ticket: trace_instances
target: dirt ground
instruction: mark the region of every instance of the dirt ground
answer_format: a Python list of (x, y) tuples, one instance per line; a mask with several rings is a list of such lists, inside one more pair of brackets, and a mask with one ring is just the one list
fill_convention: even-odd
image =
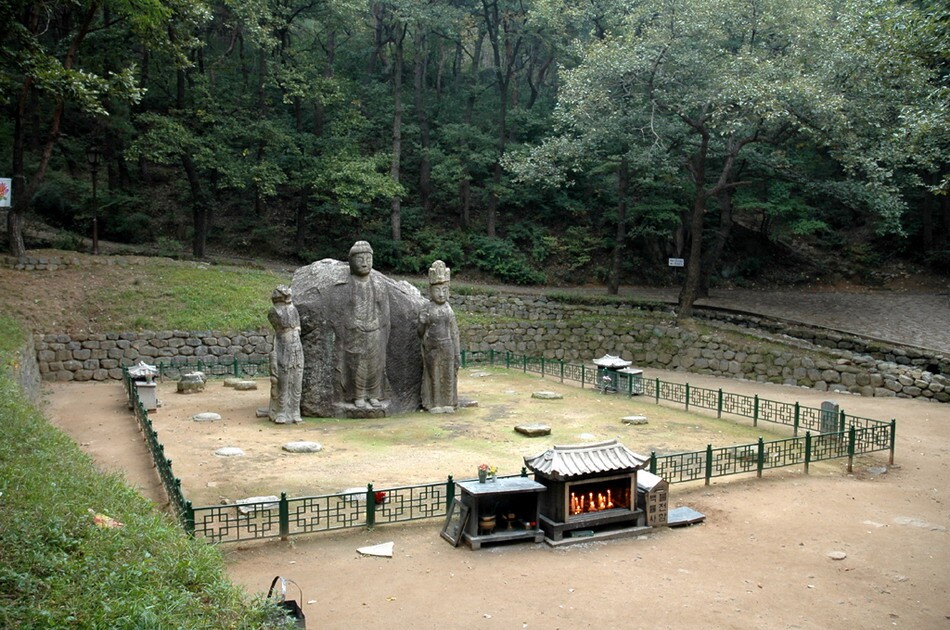
[[(439, 537), (441, 519), (301, 537), (289, 540), (221, 546), (232, 578), (252, 593), (264, 592), (275, 574), (283, 575), (299, 584), (308, 628), (414, 627), (419, 628), (680, 628), (684, 627), (761, 628), (897, 627), (946, 628), (950, 625), (950, 542), (947, 529), (950, 524), (950, 406), (900, 399), (874, 399), (653, 370), (647, 376), (814, 406), (832, 397), (851, 415), (897, 420), (896, 465), (888, 467), (886, 452), (860, 458), (849, 476), (843, 460), (812, 467), (810, 476), (792, 468), (717, 480), (711, 485), (673, 485), (670, 506), (686, 505), (706, 514), (706, 523), (686, 528), (657, 530), (643, 537), (553, 548), (534, 544), (454, 548)], [(695, 419), (678, 426), (664, 407), (633, 399), (650, 419), (653, 433), (635, 434), (637, 427), (607, 426), (579, 417), (602, 405), (617, 405), (609, 414), (628, 412), (617, 397), (593, 397), (541, 378), (493, 393), (490, 379), (467, 374), (460, 381), (460, 395), (479, 399), (479, 412), (467, 410), (429, 422), (423, 413), (410, 418), (424, 446), (433, 438), (422, 426), (437, 424), (440, 436), (450, 432), (457, 447), (405, 447), (406, 436), (388, 436), (386, 423), (353, 432), (332, 421), (281, 427), (250, 417), (250, 410), (266, 404), (267, 391), (234, 392), (212, 381), (205, 393), (194, 397), (166, 393), (154, 420), (188, 495), (211, 501), (254, 495), (258, 489), (332, 491), (373, 481), (377, 486), (463, 476), (488, 457), (504, 471), (520, 468), (522, 454), (541, 452), (554, 443), (573, 443), (619, 436), (633, 450), (659, 449), (677, 440), (699, 442), (723, 428), (697, 429)], [(47, 415), (108, 470), (119, 471), (146, 496), (162, 504), (161, 489), (118, 383), (47, 384)], [(565, 391), (565, 399), (542, 408), (508, 407), (504, 399), (543, 389)], [(527, 443), (511, 438), (514, 423), (534, 420), (553, 425), (552, 439)], [(326, 450), (313, 455), (286, 457), (274, 445), (301, 438), (321, 442)], [(394, 541), (393, 558), (363, 557), (357, 547)], [(230, 461), (208, 454), (211, 446), (241, 446), (247, 457)], [(218, 411), (224, 418), (218, 423), (196, 424), (189, 418), (200, 411)], [(721, 445), (752, 429), (747, 427), (712, 442)], [(287, 471), (301, 480), (299, 488), (288, 487)], [(847, 554), (842, 561), (828, 557), (834, 550)], [(577, 435), (580, 426), (594, 427), (592, 434)]]

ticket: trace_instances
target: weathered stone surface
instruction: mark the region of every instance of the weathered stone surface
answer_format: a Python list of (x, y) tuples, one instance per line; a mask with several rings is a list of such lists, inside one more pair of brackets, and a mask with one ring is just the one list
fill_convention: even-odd
[[(351, 284), (349, 263), (337, 260), (325, 259), (295, 270), (292, 285), (295, 304), (301, 317), (301, 339), (304, 350), (304, 369), (301, 411), (308, 416), (331, 417), (340, 415), (335, 406), (344, 402), (343, 379), (345, 324), (349, 319)], [(386, 413), (393, 414), (414, 411), (419, 408), (422, 373), (422, 357), (416, 325), (420, 311), (427, 302), (418, 289), (404, 281), (395, 281), (374, 270), (370, 272), (370, 280), (388, 294), (389, 328), (386, 346), (386, 366), (384, 396), (389, 402)]]
[(533, 392), (531, 396), (532, 398), (549, 400), (562, 399), (563, 395), (559, 393), (550, 391), (536, 391), (538, 392)]
[(182, 375), (181, 380), (178, 381), (177, 386), (178, 393), (189, 394), (204, 391), (205, 387), (205, 381), (204, 374), (200, 372), (194, 372)]
[(843, 551), (830, 551), (827, 555), (830, 559), (838, 561), (843, 560), (847, 558), (847, 554)]
[(274, 510), (278, 509), (279, 497), (272, 495), (251, 497), (236, 500), (235, 504), (239, 506), (238, 509), (242, 514), (249, 514), (254, 513), (259, 510)]
[(645, 425), (649, 423), (647, 417), (640, 415), (633, 415), (621, 418), (623, 424), (630, 425)]
[(282, 450), (293, 453), (314, 453), (322, 451), (323, 447), (320, 443), (309, 441), (293, 441), (287, 443), (282, 446)]
[(217, 413), (211, 412), (204, 412), (193, 415), (192, 419), (197, 422), (213, 422), (221, 420), (221, 415)]
[(458, 404), (458, 408), (469, 408), (478, 407), (479, 405), (478, 401), (476, 400), (464, 398), (460, 398)]
[(238, 457), (246, 455), (243, 450), (237, 447), (223, 447), (214, 451), (214, 454), (223, 457)]
[(258, 385), (256, 381), (250, 380), (241, 380), (234, 384), (234, 389), (237, 391), (249, 391), (258, 389)]
[(530, 424), (516, 425), (513, 429), (517, 432), (528, 437), (537, 437), (550, 435), (551, 431), (551, 427), (544, 424), (537, 423), (535, 424)]
[(229, 377), (224, 379), (223, 386), (226, 387), (235, 387), (236, 384), (243, 381), (244, 379), (236, 377)]

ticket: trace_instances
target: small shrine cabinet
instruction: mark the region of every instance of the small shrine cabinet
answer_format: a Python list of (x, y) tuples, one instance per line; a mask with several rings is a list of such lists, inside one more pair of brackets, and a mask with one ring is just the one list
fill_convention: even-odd
[(508, 477), (482, 483), (475, 481), (464, 481), (457, 484), (461, 492), (459, 500), (469, 508), (469, 516), (464, 528), (462, 537), (472, 549), (479, 549), (482, 544), (521, 540), (544, 541), (544, 533), (539, 529), (538, 520), (541, 493), (545, 492), (545, 486), (527, 477)]

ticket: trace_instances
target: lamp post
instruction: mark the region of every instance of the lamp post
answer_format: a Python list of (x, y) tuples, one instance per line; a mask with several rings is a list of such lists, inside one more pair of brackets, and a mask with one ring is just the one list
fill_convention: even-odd
[(98, 144), (95, 142), (86, 148), (86, 158), (91, 170), (92, 186), (93, 208), (92, 233), (92, 255), (99, 255), (98, 234), (98, 212), (97, 189), (97, 178), (98, 170), (101, 154)]

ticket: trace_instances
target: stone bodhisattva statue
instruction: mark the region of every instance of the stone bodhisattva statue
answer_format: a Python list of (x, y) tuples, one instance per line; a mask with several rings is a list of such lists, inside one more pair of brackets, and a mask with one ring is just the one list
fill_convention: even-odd
[(279, 285), (272, 294), (273, 305), (268, 314), (268, 318), (275, 331), (274, 342), (274, 349), (271, 354), (271, 400), (268, 415), (273, 422), (281, 424), (301, 422), (300, 409), (304, 356), (300, 336), (300, 319), (296, 308), (292, 302), (292, 290), (284, 285)]
[(357, 241), (349, 251), (350, 276), (349, 281), (349, 302), (344, 329), (344, 351), (341, 357), (343, 363), (338, 367), (346, 400), (351, 401), (357, 409), (382, 408), (385, 396), (387, 351), (390, 323), (389, 295), (387, 287), (372, 276), (373, 260), (373, 251), (368, 241)]
[(431, 412), (451, 412), (458, 406), (457, 383), (457, 372), (460, 365), (460, 344), (458, 327), (454, 313), (448, 302), (449, 293), (450, 271), (442, 260), (437, 260), (429, 270), (429, 291), (431, 301), (424, 306), (419, 315), (418, 324), (418, 331), (421, 341), (423, 364), (423, 372), (421, 392), (421, 406)]

